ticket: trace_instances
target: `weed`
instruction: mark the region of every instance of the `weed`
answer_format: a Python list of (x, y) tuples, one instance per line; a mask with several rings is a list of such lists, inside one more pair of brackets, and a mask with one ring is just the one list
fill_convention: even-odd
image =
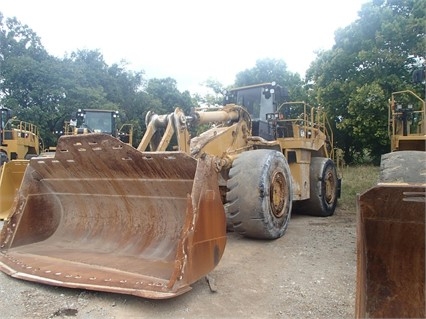
[(341, 196), (338, 203), (340, 209), (349, 210), (355, 212), (356, 210), (356, 202), (357, 194), (360, 194), (364, 192), (377, 184), (379, 175), (379, 167), (371, 165), (363, 165), (359, 166), (347, 166), (343, 168), (343, 172)]

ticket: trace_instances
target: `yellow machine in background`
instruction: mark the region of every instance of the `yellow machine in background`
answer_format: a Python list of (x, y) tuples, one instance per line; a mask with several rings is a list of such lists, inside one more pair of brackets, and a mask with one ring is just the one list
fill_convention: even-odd
[(25, 170), (30, 158), (36, 156), (40, 153), (40, 140), (37, 126), (27, 122), (21, 121), (12, 117), (10, 109), (2, 107), (0, 109), (0, 153), (1, 157), (0, 176), (0, 219), (4, 219), (8, 217), (16, 193), (20, 186)]
[(425, 151), (426, 144), (425, 129), (426, 125), (425, 120), (425, 101), (413, 92), (408, 90), (403, 91), (394, 92), (389, 103), (389, 130), (391, 138), (391, 151), (397, 151), (412, 150)]
[(38, 128), (33, 124), (19, 120), (13, 117), (10, 109), (4, 107), (0, 107), (0, 128), (1, 132), (0, 139), (0, 152), (3, 154), (2, 159), (6, 157), (6, 161), (21, 159), (29, 159), (34, 156), (37, 156), (40, 152), (40, 141)]
[(95, 133), (101, 133), (110, 135), (117, 138), (127, 144), (132, 145), (133, 133), (133, 126), (130, 124), (123, 124), (118, 130), (117, 124), (117, 120), (119, 116), (119, 112), (115, 110), (89, 109), (78, 109), (78, 111), (72, 115), (71, 121), (65, 123), (65, 135), (74, 134), (72, 135)]
[(425, 101), (410, 91), (393, 92), (389, 105), (389, 128), (392, 152), (382, 155), (379, 182), (375, 187), (358, 196), (357, 252), (357, 273), (356, 318), (424, 318), (426, 314), (425, 309), (425, 243), (426, 193), (426, 162)]

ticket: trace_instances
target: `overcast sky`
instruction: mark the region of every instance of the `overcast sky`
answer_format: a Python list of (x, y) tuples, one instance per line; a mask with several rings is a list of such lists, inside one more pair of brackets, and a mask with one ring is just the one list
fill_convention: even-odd
[(0, 11), (6, 17), (16, 17), (21, 23), (29, 26), (41, 39), (42, 44), (50, 54), (61, 58), (66, 54), (80, 49), (99, 50), (109, 65), (125, 60), (129, 70), (145, 70), (145, 79), (171, 77), (175, 79), (181, 91), (200, 92), (199, 84), (211, 77), (225, 85), (233, 84), (237, 72), (254, 67), (257, 59), (272, 58), (284, 60), (290, 72), (297, 72), (303, 77), (307, 68), (314, 59), (316, 50), (329, 50), (334, 43), (334, 32), (356, 20), (361, 6), (370, 0), (257, 0), (152, 0), (148, 1), (138, 0), (102, 0), (0, 0)]

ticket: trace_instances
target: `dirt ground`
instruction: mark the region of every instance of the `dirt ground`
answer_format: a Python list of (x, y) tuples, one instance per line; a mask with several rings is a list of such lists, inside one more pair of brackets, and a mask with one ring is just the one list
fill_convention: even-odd
[(49, 286), (15, 279), (0, 272), (0, 317), (5, 318), (78, 318), (98, 319), (121, 318), (279, 318), (354, 318), (355, 305), (356, 253), (356, 214), (338, 208), (334, 216), (326, 218), (293, 215), (286, 233), (282, 238), (272, 241), (251, 240), (229, 232), (226, 250), (218, 266), (210, 275), (217, 292), (211, 291), (206, 280), (201, 280), (194, 284), (191, 291), (174, 299), (162, 300), (150, 300), (132, 296), (64, 288)]

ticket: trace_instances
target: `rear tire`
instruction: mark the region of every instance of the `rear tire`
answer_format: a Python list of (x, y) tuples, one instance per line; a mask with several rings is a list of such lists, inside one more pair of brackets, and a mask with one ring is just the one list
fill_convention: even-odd
[(227, 183), (228, 191), (226, 196), (227, 204), (225, 205), (227, 214), (228, 224), (232, 225), (234, 231), (246, 237), (264, 239), (275, 239), (283, 236), (288, 226), (291, 214), (292, 202), (292, 181), (289, 166), (283, 154), (277, 151), (260, 149), (242, 153), (233, 163), (229, 173), (229, 178)]
[(339, 184), (335, 164), (330, 158), (313, 157), (311, 160), (310, 169), (310, 198), (306, 200), (300, 201), (294, 203), (294, 212), (313, 216), (326, 217), (333, 215), (337, 204)]

